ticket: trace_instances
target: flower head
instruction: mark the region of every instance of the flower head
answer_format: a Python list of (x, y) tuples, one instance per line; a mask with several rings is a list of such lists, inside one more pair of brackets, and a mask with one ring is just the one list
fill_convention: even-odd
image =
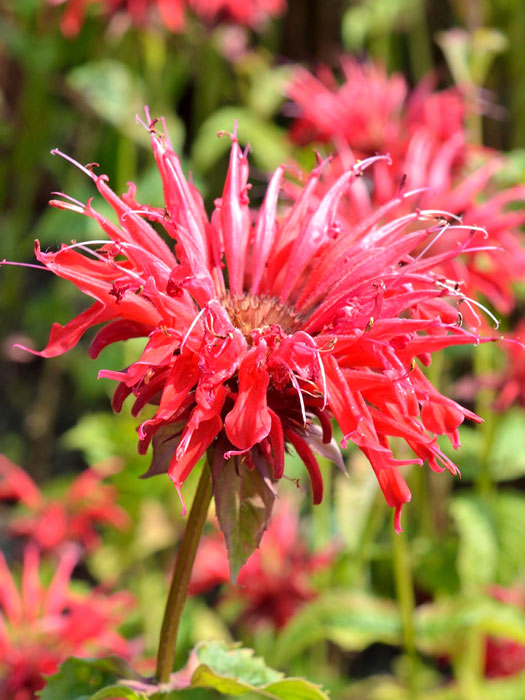
[(412, 192), (411, 198), (406, 198), (404, 212), (416, 206), (425, 210), (447, 211), (456, 215), (463, 225), (446, 232), (441, 241), (433, 247), (433, 254), (450, 249), (455, 244), (461, 247), (467, 240), (470, 253), (440, 263), (441, 272), (447, 278), (462, 281), (465, 296), (478, 298), (480, 294), (490, 301), (500, 313), (508, 313), (514, 305), (513, 282), (524, 279), (525, 271), (525, 250), (521, 228), (525, 220), (525, 208), (517, 209), (514, 205), (525, 200), (525, 186), (516, 186), (499, 193), (493, 182), (493, 175), (504, 167), (504, 159), (492, 151), (468, 145), (464, 124), (465, 116), (470, 108), (458, 89), (433, 92), (431, 80), (425, 80), (410, 94), (405, 79), (399, 74), (388, 76), (382, 67), (369, 63), (361, 64), (345, 56), (341, 60), (345, 82), (339, 85), (329, 70), (322, 68), (318, 78), (300, 67), (287, 89), (297, 116), (292, 128), (292, 136), (301, 143), (330, 142), (336, 151), (335, 165), (327, 178), (326, 188), (357, 158), (365, 158), (376, 153), (390, 154), (391, 164), (379, 163), (367, 177), (366, 187), (354, 188), (354, 195), (344, 214), (350, 225), (356, 225), (379, 207), (387, 206), (382, 215), (387, 219), (399, 216), (402, 210), (389, 208), (388, 204), (402, 192)]
[[(211, 446), (215, 452), (215, 484), (229, 459), (238, 465), (232, 474), (259, 474), (261, 487), (273, 492), (273, 483), (283, 476), (285, 449), (293, 446), (309, 471), (314, 504), (323, 499), (323, 480), (314, 452), (327, 456), (345, 468), (332, 434), (331, 419), (336, 418), (346, 443), (353, 442), (369, 459), (387, 500), (396, 512), (396, 530), (400, 530), (400, 511), (411, 495), (398, 467), (427, 461), (433, 470), (458, 471), (437, 444), (437, 434), (448, 435), (455, 447), (459, 444), (457, 428), (466, 417), (477, 420), (475, 415), (439, 393), (426, 378), (419, 364), (429, 365), (433, 353), (451, 345), (480, 342), (477, 336), (459, 325), (460, 314), (454, 304), (455, 284), (432, 272), (438, 262), (457, 256), (458, 249), (424, 257), (412, 251), (430, 246), (443, 227), (454, 228), (454, 223), (437, 221), (434, 212), (417, 211), (381, 224), (374, 213), (353, 227), (340, 227), (338, 204), (371, 162), (363, 161), (342, 174), (313, 209), (311, 205), (322, 174), (322, 164), (313, 170), (296, 202), (280, 217), (276, 210), (285, 168), (275, 170), (257, 216), (248, 209), (248, 160), (233, 133), (229, 167), (223, 191), (209, 220), (199, 192), (184, 176), (179, 160), (156, 122), (149, 122), (152, 146), (163, 184), (165, 208), (159, 209), (137, 203), (133, 184), (121, 199), (108, 187), (107, 178), (79, 165), (117, 214), (118, 225), (99, 213), (91, 200), (84, 204), (65, 196), (51, 205), (93, 218), (110, 239), (62, 246), (57, 252), (44, 252), (36, 242), (36, 258), (54, 274), (71, 281), (95, 303), (66, 325), (54, 324), (43, 357), (51, 357), (70, 350), (90, 327), (103, 324), (91, 344), (90, 355), (95, 358), (107, 344), (142, 336), (147, 341), (140, 357), (123, 371), (102, 370), (99, 375), (119, 382), (112, 403), (118, 412), (127, 396), (134, 395), (133, 415), (152, 402), (156, 412), (139, 426), (139, 450), (144, 453), (153, 441), (154, 456), (149, 475), (167, 471), (179, 492), (190, 471)], [(404, 439), (411, 453), (397, 460), (390, 449), (390, 437)], [(173, 250), (147, 220), (162, 227), (175, 246)]]
[(525, 320), (522, 319), (514, 332), (507, 335), (504, 347), (507, 357), (506, 365), (502, 372), (495, 379), (494, 385), (497, 390), (497, 398), (495, 406), (496, 410), (501, 411), (507, 410), (511, 405), (515, 404), (525, 407)]
[[(525, 646), (513, 640), (502, 637), (488, 636), (485, 640), (485, 676), (492, 677), (512, 676), (525, 670)], [(495, 599), (516, 607), (523, 613), (525, 609), (525, 587), (518, 585), (512, 588), (507, 588), (495, 585), (491, 587), (490, 593)]]
[(55, 673), (59, 664), (71, 655), (94, 656), (115, 653), (129, 657), (131, 649), (127, 641), (114, 630), (123, 620), (123, 615), (131, 603), (127, 594), (104, 595), (94, 590), (87, 594), (74, 593), (70, 586), (70, 579), (78, 560), (78, 555), (74, 548), (69, 548), (62, 553), (51, 582), (46, 588), (42, 585), (39, 574), (40, 556), (36, 544), (28, 544), (24, 553), (21, 589), (17, 586), (0, 552), (0, 700), (34, 700), (35, 692), (44, 686), (44, 675)]
[(214, 22), (224, 20), (254, 29), (262, 28), (269, 18), (278, 16), (284, 12), (287, 0), (49, 0), (55, 4), (67, 4), (61, 19), (61, 28), (64, 36), (75, 37), (81, 29), (88, 5), (97, 4), (102, 6), (102, 11), (110, 16), (120, 13), (125, 15), (135, 26), (142, 26), (156, 18), (170, 31), (179, 32), (184, 31), (187, 11), (191, 11), (205, 22)]
[(72, 542), (80, 543), (87, 549), (92, 549), (101, 541), (96, 527), (101, 524), (109, 524), (120, 529), (126, 528), (130, 523), (126, 512), (115, 503), (115, 490), (112, 486), (102, 483), (103, 473), (95, 469), (87, 469), (75, 479), (61, 499), (54, 500), (46, 499), (28, 474), (4, 456), (0, 454), (0, 498), (19, 501), (24, 505), (28, 513), (15, 516), (10, 522), (9, 528), (13, 534), (27, 537), (36, 542), (42, 550), (51, 550)]

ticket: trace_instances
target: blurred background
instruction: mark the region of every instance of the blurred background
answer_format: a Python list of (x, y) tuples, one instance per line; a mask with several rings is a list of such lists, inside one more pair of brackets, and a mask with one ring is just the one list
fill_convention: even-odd
[[(227, 166), (227, 140), (215, 136), (238, 121), (240, 141), (251, 145), (251, 200), (257, 205), (272, 169), (283, 161), (311, 168), (315, 147), (328, 154), (338, 146), (337, 137), (298, 138), (293, 126), (305, 111), (291, 93), (299, 63), (335, 90), (346, 81), (340, 57), (349, 55), (403, 77), (407, 95), (425, 83), (429, 94), (451, 89), (462, 103), (462, 124), (470, 147), (486, 159), (498, 157), (499, 168), (475, 196), (479, 205), (514, 187), (510, 212), (523, 210), (525, 170), (525, 3), (521, 0), (294, 0), (238, 4), (190, 1), (169, 13), (167, 3), (108, 0), (3, 0), (0, 10), (0, 260), (32, 263), (35, 238), (45, 250), (64, 243), (101, 238), (92, 220), (48, 207), (52, 191), (65, 192), (84, 203), (94, 194), (92, 183), (65, 159), (49, 154), (55, 147), (81, 163), (99, 163), (117, 194), (136, 182), (140, 200), (162, 207), (162, 191), (145, 131), (136, 120), (147, 104), (153, 116), (165, 115), (172, 143), (209, 205), (220, 194)], [(350, 480), (324, 463), (327, 497), (315, 510), (290, 483), (274, 526), (238, 589), (225, 580), (223, 544), (212, 523), (195, 573), (194, 594), (186, 611), (179, 664), (198, 638), (242, 639), (275, 667), (323, 684), (335, 699), (522, 700), (525, 696), (525, 362), (521, 346), (500, 344), (471, 351), (452, 349), (427, 369), (434, 383), (487, 419), (483, 426), (461, 426), (462, 446), (453, 458), (463, 472), (461, 480), (416, 469), (408, 477), (414, 500), (403, 512), (404, 536), (393, 535), (391, 514), (377, 488), (372, 471), (356, 451), (347, 451)], [(120, 631), (127, 654), (146, 670), (154, 655), (175, 543), (181, 528), (179, 500), (164, 478), (140, 481), (149, 459), (136, 453), (136, 421), (125, 408), (118, 416), (111, 413), (112, 382), (95, 379), (100, 368), (125, 368), (135, 356), (133, 341), (106, 349), (95, 362), (87, 358), (88, 340), (64, 356), (45, 361), (14, 347), (17, 343), (38, 349), (45, 347), (52, 322), (64, 323), (85, 308), (85, 301), (70, 284), (34, 268), (3, 265), (0, 270), (0, 453), (4, 455), (0, 472), (0, 540), (17, 578), (25, 564), (24, 545), (32, 537), (40, 544), (42, 576), (47, 582), (63, 551), (53, 547), (73, 537), (62, 532), (56, 522), (77, 522), (79, 554), (71, 583), (87, 598), (95, 588), (129, 592), (136, 602)], [(484, 303), (501, 319), (501, 331), (518, 339), (525, 308), (525, 278), (516, 275), (500, 308), (490, 297)], [(303, 468), (293, 455), (286, 473), (300, 478)], [(522, 247), (521, 213), (509, 225)], [(74, 481), (90, 467), (94, 476), (72, 492)], [(25, 470), (34, 482), (24, 481), (14, 466)], [(99, 654), (96, 638), (90, 639), (87, 649)]]

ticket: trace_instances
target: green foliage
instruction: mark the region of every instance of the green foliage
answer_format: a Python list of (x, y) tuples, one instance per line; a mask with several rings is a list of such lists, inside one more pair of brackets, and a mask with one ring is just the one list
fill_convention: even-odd
[[(75, 68), (69, 74), (67, 80), (69, 85), (87, 104), (96, 115), (114, 126), (129, 139), (147, 147), (149, 143), (149, 136), (146, 130), (138, 127), (136, 123), (136, 115), (144, 115), (144, 107), (149, 101), (145, 84), (130, 68), (120, 61), (105, 59), (99, 61), (89, 62)], [(164, 115), (151, 114), (153, 118), (165, 115), (172, 144), (178, 150), (182, 142), (183, 130), (182, 122), (168, 113)]]
[(238, 122), (238, 132), (239, 140), (244, 144), (249, 143), (253, 150), (253, 162), (266, 171), (270, 171), (289, 159), (290, 153), (290, 147), (285, 138), (283, 133), (278, 127), (244, 107), (223, 107), (210, 116), (203, 124), (193, 143), (192, 159), (196, 167), (203, 172), (211, 169), (223, 155), (227, 153), (230, 147), (230, 140), (226, 137), (218, 138), (217, 133), (226, 130), (233, 130), (234, 124)]
[(508, 491), (492, 495), (488, 498), (470, 494), (455, 498), (451, 505), (451, 511), (456, 523), (459, 535), (458, 556), (458, 570), (462, 584), (465, 589), (492, 583), (500, 583), (508, 586), (525, 575), (525, 563), (523, 559), (523, 545), (525, 534), (525, 502), (520, 492)]
[(278, 637), (274, 653), (274, 658), (284, 662), (300, 654), (306, 649), (322, 640), (328, 640), (349, 651), (360, 651), (376, 641), (391, 644), (398, 644), (401, 638), (401, 619), (398, 609), (392, 601), (365, 594), (345, 591), (328, 591), (298, 612)]
[(192, 653), (186, 667), (173, 675), (168, 683), (158, 684), (139, 677), (120, 659), (114, 658), (91, 660), (71, 658), (62, 664), (58, 672), (49, 678), (46, 688), (41, 693), (40, 700), (108, 700), (118, 698), (125, 700), (173, 700), (184, 695), (184, 691), (200, 688), (216, 691), (222, 695), (260, 697), (275, 700), (327, 700), (327, 695), (316, 685), (302, 678), (287, 678), (281, 673), (267, 666), (262, 659), (255, 657), (252, 650), (242, 648), (238, 645), (229, 646), (221, 642), (200, 643)]
[(461, 497), (453, 501), (450, 509), (459, 532), (458, 561), (458, 571), (462, 585), (467, 589), (488, 584), (494, 580), (497, 563), (497, 541), (490, 514), (481, 502), (474, 498)]
[[(101, 659), (90, 659), (70, 658), (62, 663), (57, 673), (49, 677), (45, 687), (39, 694), (40, 700), (90, 700), (94, 693), (113, 682), (118, 678), (138, 678), (124, 660), (117, 657), (109, 657)], [(134, 699), (131, 695), (121, 697)]]

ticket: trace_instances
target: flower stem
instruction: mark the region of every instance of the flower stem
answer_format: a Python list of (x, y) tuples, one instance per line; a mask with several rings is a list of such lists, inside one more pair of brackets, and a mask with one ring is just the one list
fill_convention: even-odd
[(415, 603), (410, 556), (405, 533), (397, 534), (393, 533), (392, 537), (393, 543), (393, 556), (395, 583), (402, 621), (403, 644), (408, 661), (408, 683), (410, 700), (415, 700), (417, 696), (417, 685), (416, 678), (418, 661), (415, 638), (414, 619)]
[(158, 651), (156, 676), (160, 682), (164, 683), (168, 682), (172, 671), (174, 655), (180, 621), (185, 602), (192, 569), (198, 546), (204, 526), (212, 493), (211, 482), (211, 471), (208, 463), (204, 463), (202, 472), (193, 501), (177, 556), (162, 624)]

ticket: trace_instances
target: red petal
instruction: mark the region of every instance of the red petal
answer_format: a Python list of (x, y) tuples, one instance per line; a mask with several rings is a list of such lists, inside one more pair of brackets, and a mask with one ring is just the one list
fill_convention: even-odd
[(304, 463), (309, 473), (311, 479), (313, 500), (314, 505), (320, 504), (323, 497), (323, 482), (319, 466), (312, 452), (307, 444), (298, 434), (291, 430), (284, 430), (284, 437), (291, 443), (296, 450), (299, 456)]
[(267, 390), (269, 382), (269, 376), (265, 365), (267, 348), (265, 340), (261, 340), (259, 344), (248, 352), (244, 358), (239, 370), (239, 391), (234, 407), (227, 415), (225, 419), (225, 427), (228, 438), (233, 445), (242, 450), (248, 450), (269, 435), (271, 427), (271, 418), (267, 404)]

